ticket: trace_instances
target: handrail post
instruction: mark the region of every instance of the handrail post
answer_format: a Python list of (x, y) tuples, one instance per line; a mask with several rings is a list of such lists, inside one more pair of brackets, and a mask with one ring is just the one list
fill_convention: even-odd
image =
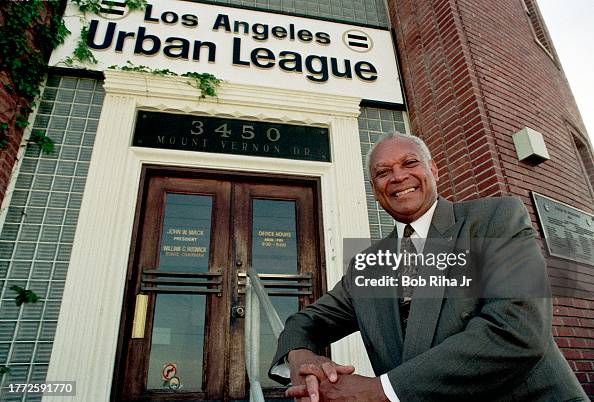
[(258, 297), (254, 292), (252, 284), (248, 277), (246, 280), (246, 309), (245, 332), (246, 332), (245, 341), (246, 368), (250, 384), (250, 402), (265, 402), (261, 385), (259, 381), (259, 358), (260, 318), (260, 309)]
[(245, 345), (246, 367), (250, 384), (249, 402), (265, 402), (259, 376), (260, 316), (260, 307), (261, 305), (272, 330), (274, 336), (277, 341), (284, 326), (270, 298), (260, 280), (258, 276), (250, 266), (247, 271), (245, 287), (246, 303), (245, 338)]
[(253, 289), (258, 297), (259, 302), (261, 303), (272, 330), (273, 335), (278, 339), (284, 327), (283, 323), (278, 314), (264, 288), (257, 275), (250, 266), (247, 270), (247, 276), (251, 281)]

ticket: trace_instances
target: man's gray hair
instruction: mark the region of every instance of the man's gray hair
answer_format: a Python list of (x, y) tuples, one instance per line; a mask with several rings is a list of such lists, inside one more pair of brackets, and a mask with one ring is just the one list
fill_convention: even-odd
[(365, 157), (365, 163), (370, 180), (371, 178), (371, 161), (373, 154), (378, 146), (380, 144), (386, 141), (399, 138), (408, 139), (415, 143), (420, 151), (422, 156), (425, 161), (428, 161), (432, 159), (431, 154), (427, 146), (424, 141), (420, 138), (414, 135), (397, 132), (394, 132), (381, 135), (377, 142), (370, 148)]

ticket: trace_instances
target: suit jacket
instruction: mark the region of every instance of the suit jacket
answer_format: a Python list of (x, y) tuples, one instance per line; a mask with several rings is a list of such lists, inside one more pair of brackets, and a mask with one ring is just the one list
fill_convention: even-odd
[[(376, 298), (353, 297), (352, 263), (349, 270), (335, 287), (313, 304), (288, 318), (284, 330), (280, 336), (273, 365), (278, 364), (291, 349), (306, 348), (318, 353), (329, 344), (359, 329), (376, 376), (386, 373), (400, 401), (562, 401), (589, 400), (555, 344), (551, 332), (552, 305), (550, 297), (510, 298), (454, 295), (449, 287), (416, 289), (411, 306), (406, 334), (403, 340), (397, 297)], [(538, 286), (546, 281), (545, 262), (525, 207), (518, 198), (504, 197), (452, 203), (440, 197), (432, 220), (424, 252), (431, 248), (430, 239), (440, 239), (449, 251), (467, 248), (469, 241), (476, 255), (473, 262), (478, 263), (484, 284), (505, 289), (505, 284), (515, 280), (515, 275), (532, 280)], [(271, 376), (278, 381), (286, 383), (287, 379)]]

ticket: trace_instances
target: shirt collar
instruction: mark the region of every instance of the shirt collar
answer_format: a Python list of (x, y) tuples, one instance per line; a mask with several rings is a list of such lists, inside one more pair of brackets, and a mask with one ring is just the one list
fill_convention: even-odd
[[(427, 238), (430, 226), (437, 204), (437, 199), (428, 210), (420, 217), (416, 220), (410, 224), (415, 232), (412, 236), (424, 239)], [(401, 238), (404, 232), (406, 224), (398, 221), (396, 221), (396, 225), (398, 237)]]

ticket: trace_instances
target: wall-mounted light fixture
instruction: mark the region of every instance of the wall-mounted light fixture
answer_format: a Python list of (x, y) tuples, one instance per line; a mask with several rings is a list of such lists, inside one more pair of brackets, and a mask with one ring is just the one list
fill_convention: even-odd
[(525, 126), (524, 128), (513, 135), (512, 137), (519, 161), (527, 162), (533, 164), (538, 164), (550, 159), (543, 136), (541, 133)]

